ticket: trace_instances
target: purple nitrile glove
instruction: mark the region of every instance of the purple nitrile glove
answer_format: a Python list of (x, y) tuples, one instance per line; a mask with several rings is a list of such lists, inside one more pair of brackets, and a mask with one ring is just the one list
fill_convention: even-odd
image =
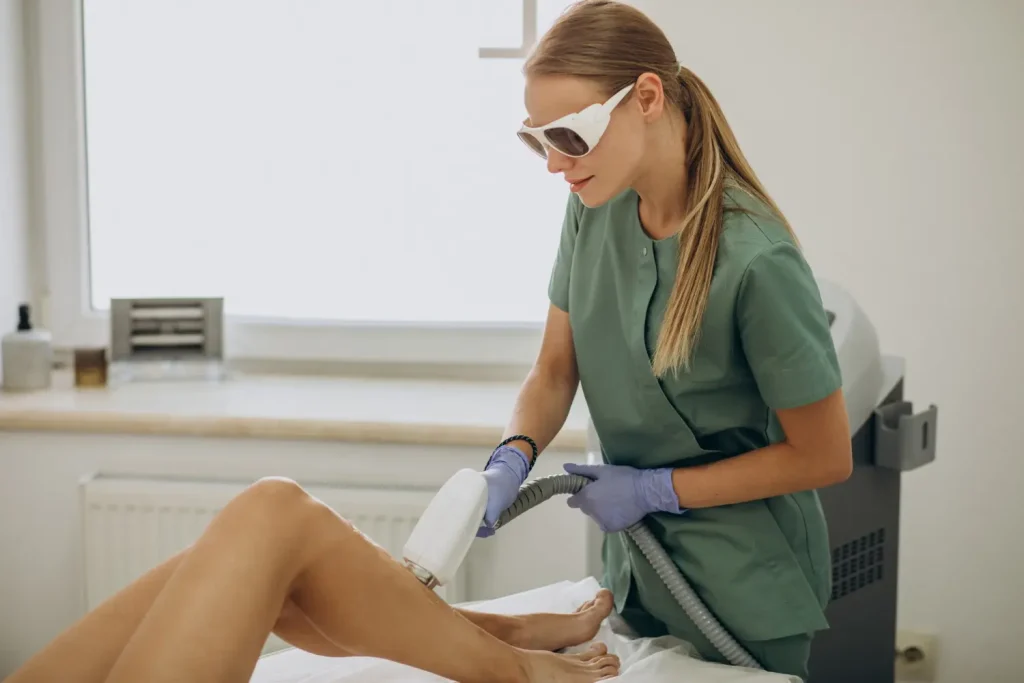
[(483, 522), (477, 532), (477, 537), (488, 537), (494, 535), (495, 531), (493, 527), (501, 513), (509, 507), (518, 497), (520, 487), (524, 482), (529, 471), (529, 462), (525, 454), (515, 447), (506, 445), (499, 448), (493, 453), (484, 470), (483, 475), (487, 483), (488, 498)]
[(564, 466), (567, 473), (581, 475), (594, 481), (568, 499), (567, 503), (570, 507), (579, 509), (597, 522), (603, 532), (612, 533), (628, 528), (648, 514), (654, 512), (667, 512), (677, 514), (683, 512), (672, 484), (672, 468), (646, 469), (612, 465), (581, 465), (567, 462)]

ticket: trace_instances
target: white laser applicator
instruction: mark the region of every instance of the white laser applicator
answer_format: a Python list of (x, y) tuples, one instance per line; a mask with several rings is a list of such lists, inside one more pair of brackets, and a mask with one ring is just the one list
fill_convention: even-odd
[(458, 471), (441, 488), (424, 511), (409, 537), (403, 549), (403, 558), (407, 567), (429, 588), (444, 586), (453, 579), (475, 538), (484, 516), (488, 497), (487, 484), (481, 472), (466, 468)]

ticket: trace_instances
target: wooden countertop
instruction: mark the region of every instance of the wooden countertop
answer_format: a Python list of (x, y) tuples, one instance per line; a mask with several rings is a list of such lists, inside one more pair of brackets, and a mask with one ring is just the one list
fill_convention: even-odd
[[(236, 376), (220, 381), (174, 380), (130, 382), (104, 388), (74, 388), (69, 374), (56, 372), (51, 390), (27, 394), (0, 393), (0, 431), (24, 431), (372, 442), (491, 448), (500, 438), (519, 389), (519, 383), (268, 376)], [(581, 393), (577, 398), (564, 427), (551, 447), (577, 450), (586, 447), (587, 415)]]

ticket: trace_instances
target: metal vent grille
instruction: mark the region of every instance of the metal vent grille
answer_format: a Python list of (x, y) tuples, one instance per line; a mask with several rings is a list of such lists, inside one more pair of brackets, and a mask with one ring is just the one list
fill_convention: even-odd
[(885, 540), (885, 530), (881, 528), (877, 530), (853, 540), (832, 550), (832, 600), (837, 600), (874, 583), (882, 580)]

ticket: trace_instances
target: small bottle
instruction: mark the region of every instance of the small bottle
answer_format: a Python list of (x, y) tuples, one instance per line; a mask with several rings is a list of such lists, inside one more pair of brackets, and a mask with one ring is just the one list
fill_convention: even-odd
[(0, 342), (0, 353), (2, 365), (3, 387), (4, 391), (19, 392), (44, 390), (50, 388), (53, 357), (51, 335), (47, 330), (33, 329), (29, 304), (21, 304), (18, 310), (18, 324), (16, 330), (5, 335)]

